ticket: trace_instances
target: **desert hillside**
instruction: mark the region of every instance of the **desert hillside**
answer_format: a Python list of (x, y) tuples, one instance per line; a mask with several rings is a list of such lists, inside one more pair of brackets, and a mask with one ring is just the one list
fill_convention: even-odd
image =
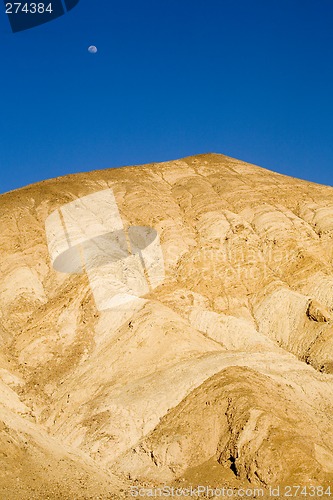
[(200, 484), (261, 487), (293, 484), (330, 486), (333, 473), (333, 189), (286, 176), (221, 155), (207, 154), (170, 162), (91, 172), (52, 179), (0, 196), (0, 500), (30, 499), (119, 498), (129, 495), (131, 485)]

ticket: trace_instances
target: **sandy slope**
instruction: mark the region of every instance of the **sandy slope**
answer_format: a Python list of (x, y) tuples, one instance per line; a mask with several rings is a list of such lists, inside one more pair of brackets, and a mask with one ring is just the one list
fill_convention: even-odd
[[(0, 258), (0, 492), (3, 498), (121, 498), (131, 485), (146, 482), (168, 484), (183, 478), (185, 482), (225, 481), (232, 485), (249, 484), (266, 487), (275, 484), (329, 485), (333, 477), (333, 271), (333, 189), (284, 176), (225, 156), (210, 154), (166, 163), (93, 172), (46, 181), (1, 196)], [(71, 202), (112, 188), (123, 227), (149, 226), (158, 233), (163, 255), (165, 272), (163, 282), (131, 303), (101, 310), (95, 299), (110, 300), (105, 285), (106, 268), (125, 273), (118, 262), (107, 262), (108, 252), (94, 253), (94, 294), (87, 273), (57, 272), (52, 266), (44, 224), (50, 214)], [(103, 204), (96, 201), (93, 207), (95, 221), (107, 219)], [(83, 210), (78, 217), (78, 227), (90, 226)], [(139, 261), (130, 264), (138, 277)], [(94, 243), (101, 249), (101, 238)]]

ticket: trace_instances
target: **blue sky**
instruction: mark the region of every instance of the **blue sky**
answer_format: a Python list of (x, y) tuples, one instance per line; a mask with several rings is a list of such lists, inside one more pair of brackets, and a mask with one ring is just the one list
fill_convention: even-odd
[[(37, 28), (13, 34), (4, 11), (0, 12), (1, 67), (0, 150), (0, 193), (44, 179), (77, 172), (127, 165), (163, 161), (206, 152), (223, 153), (279, 172), (333, 186), (333, 0), (117, 0), (81, 0), (77, 7), (64, 16)], [(86, 50), (91, 43), (98, 47), (98, 54), (91, 54)]]

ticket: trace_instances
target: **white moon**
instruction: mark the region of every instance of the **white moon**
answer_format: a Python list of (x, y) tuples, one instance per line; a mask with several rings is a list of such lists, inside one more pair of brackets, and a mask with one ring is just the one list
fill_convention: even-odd
[(98, 50), (96, 46), (93, 45), (88, 47), (88, 51), (93, 54), (97, 53)]

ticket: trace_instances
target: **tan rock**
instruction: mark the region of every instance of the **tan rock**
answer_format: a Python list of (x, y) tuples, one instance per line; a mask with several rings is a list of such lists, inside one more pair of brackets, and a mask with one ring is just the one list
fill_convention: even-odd
[(309, 303), (306, 313), (309, 318), (310, 319), (317, 322), (329, 322), (330, 320), (330, 314), (327, 309), (320, 304), (320, 303), (315, 300), (311, 300)]
[(209, 154), (158, 164), (97, 171), (45, 181), (1, 196), (0, 247), (0, 497), (9, 499), (42, 497), (63, 498), (122, 498), (132, 485), (148, 481), (155, 485), (184, 478), (182, 485), (195, 481), (226, 482), (233, 487), (256, 485), (266, 488), (271, 484), (330, 484), (333, 476), (333, 339), (331, 315), (333, 300), (333, 189), (285, 176), (221, 155)]

